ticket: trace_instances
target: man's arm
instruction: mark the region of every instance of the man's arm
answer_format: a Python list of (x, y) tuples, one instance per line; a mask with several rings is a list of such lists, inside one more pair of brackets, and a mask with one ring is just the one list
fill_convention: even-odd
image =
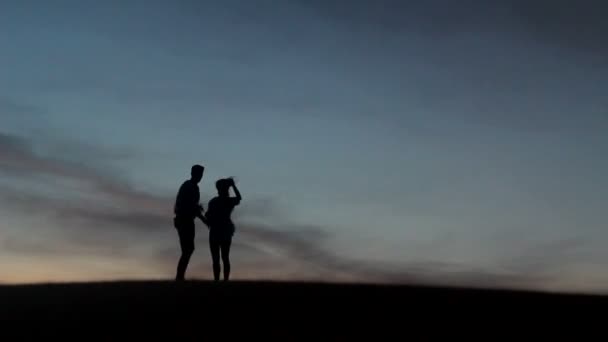
[(208, 221), (205, 216), (201, 213), (196, 216), (204, 223), (204, 224), (208, 226)]
[(197, 217), (206, 225), (208, 225), (208, 221), (205, 216), (204, 213), (204, 209), (202, 205), (200, 204), (198, 204)]
[(190, 188), (189, 198), (189, 202), (191, 207), (191, 213), (192, 213), (197, 217), (205, 224), (207, 225), (207, 220), (205, 216), (204, 215), (204, 208), (200, 203), (200, 193), (198, 187), (199, 186), (194, 186)]

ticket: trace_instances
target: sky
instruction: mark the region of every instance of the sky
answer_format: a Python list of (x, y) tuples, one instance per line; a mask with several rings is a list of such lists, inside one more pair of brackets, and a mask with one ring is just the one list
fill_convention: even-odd
[[(215, 195), (214, 180), (234, 175), (245, 200), (233, 213), (237, 228), (232, 251), (233, 279), (426, 284), (608, 293), (608, 179), (608, 43), (608, 6), (602, 1), (522, 0), (402, 1), (290, 0), (58, 1), (4, 0), (0, 2), (0, 257), (0, 284), (104, 280), (173, 279), (180, 250), (172, 222), (174, 196), (195, 162), (207, 166), (201, 188), (203, 205)], [(206, 229), (198, 223), (195, 251), (187, 276), (199, 279), (212, 279)]]

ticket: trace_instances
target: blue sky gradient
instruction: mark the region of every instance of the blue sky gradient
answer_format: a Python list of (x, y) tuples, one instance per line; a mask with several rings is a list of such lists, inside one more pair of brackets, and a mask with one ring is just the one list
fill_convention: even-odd
[[(239, 226), (234, 249), (235, 278), (426, 283), (598, 292), (608, 290), (606, 210), (608, 206), (608, 137), (608, 61), (606, 7), (601, 1), (421, 1), (258, 1), (3, 1), (0, 5), (0, 238), (0, 282), (22, 282), (111, 279), (171, 278), (178, 255), (177, 237), (170, 224), (173, 196), (195, 162), (208, 166), (201, 188), (205, 200), (214, 195), (213, 182), (219, 177), (236, 176), (246, 199), (235, 215)], [(202, 279), (211, 277), (205, 230), (199, 230), (191, 275)]]

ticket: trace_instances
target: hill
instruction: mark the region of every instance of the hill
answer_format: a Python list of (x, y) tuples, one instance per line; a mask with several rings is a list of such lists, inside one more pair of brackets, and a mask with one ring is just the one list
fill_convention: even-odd
[(264, 340), (336, 340), (425, 339), (439, 337), (491, 340), (497, 337), (524, 337), (575, 334), (578, 338), (594, 330), (606, 334), (600, 323), (608, 305), (607, 297), (510, 291), (402, 286), (237, 282), (224, 284), (192, 281), (183, 283), (163, 282), (133, 282), (0, 286), (0, 321), (3, 337), (12, 336), (11, 341), (53, 338), (91, 340), (206, 340), (213, 339), (232, 340), (258, 337)]

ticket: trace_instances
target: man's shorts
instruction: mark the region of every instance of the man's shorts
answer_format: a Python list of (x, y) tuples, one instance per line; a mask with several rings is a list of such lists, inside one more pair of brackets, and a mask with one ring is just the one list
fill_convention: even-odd
[(174, 227), (177, 229), (179, 237), (181, 250), (184, 251), (194, 251), (195, 230), (195, 226), (194, 219), (184, 218), (174, 217)]

